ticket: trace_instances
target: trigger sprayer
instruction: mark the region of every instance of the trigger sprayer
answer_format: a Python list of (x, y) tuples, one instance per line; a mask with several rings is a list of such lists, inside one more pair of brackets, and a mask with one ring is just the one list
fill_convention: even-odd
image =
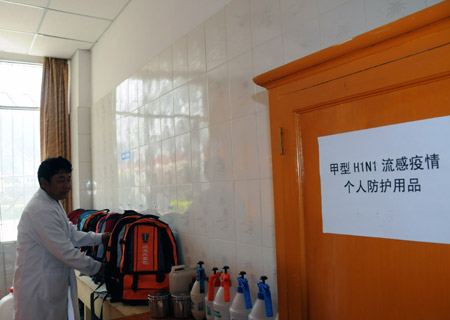
[(205, 263), (203, 261), (199, 261), (198, 264), (196, 279), (192, 289), (190, 293), (191, 299), (191, 309), (193, 317), (197, 320), (203, 320), (206, 315), (205, 303), (206, 289), (207, 288), (205, 285), (206, 277), (204, 268), (201, 266)]
[(273, 310), (272, 305), (271, 294), (269, 285), (264, 282), (268, 279), (266, 276), (261, 276), (261, 280), (258, 284), (258, 296), (255, 304), (249, 316), (248, 320), (256, 320), (273, 319)]
[(223, 271), (221, 278), (221, 285), (218, 291), (214, 300), (214, 319), (229, 319), (230, 315), (229, 310), (231, 302), (234, 298), (235, 291), (232, 286), (230, 275), (228, 272), (229, 266), (223, 266), (224, 273)]
[(209, 276), (208, 291), (207, 295), (205, 296), (206, 312), (206, 319), (209, 320), (214, 320), (214, 307), (213, 305), (216, 293), (220, 287), (220, 280), (221, 272), (217, 272), (219, 268), (215, 267), (213, 268), (212, 269), (213, 273)]
[(230, 315), (232, 320), (247, 320), (252, 308), (252, 305), (248, 280), (244, 277), (246, 273), (245, 271), (240, 271), (240, 277), (238, 277), (238, 283), (237, 292), (230, 307)]

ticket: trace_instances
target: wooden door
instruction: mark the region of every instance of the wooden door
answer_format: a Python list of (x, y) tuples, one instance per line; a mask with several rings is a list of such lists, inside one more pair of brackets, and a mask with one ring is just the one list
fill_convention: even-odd
[(346, 44), (328, 49), (255, 78), (255, 82), (269, 88), (273, 163), (280, 319), (348, 320), (371, 319), (450, 319), (450, 245), (326, 233), (322, 232), (321, 187), (319, 169), (319, 154), (318, 137), (450, 115), (450, 4), (445, 2), (357, 38)]

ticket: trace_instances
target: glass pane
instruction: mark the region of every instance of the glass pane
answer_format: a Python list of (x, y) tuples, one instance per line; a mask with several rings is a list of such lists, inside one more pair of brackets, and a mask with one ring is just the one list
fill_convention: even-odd
[(12, 149), (13, 147), (12, 138), (13, 140), (12, 123), (12, 111), (8, 110), (0, 110), (1, 130), (0, 134), (1, 152), (1, 175), (4, 177), (11, 177), (13, 174), (13, 161), (12, 157), (13, 153)]
[[(0, 242), (9, 241), (15, 241), (17, 236), (17, 225), (25, 206), (39, 187), (37, 179), (37, 169), (40, 163), (40, 146), (39, 109), (42, 66), (13, 63), (0, 62), (0, 192)], [(27, 109), (23, 107), (34, 107)]]
[(30, 107), (39, 107), (40, 103), (40, 96), (42, 76), (42, 65), (21, 63), (0, 62), (0, 106), (7, 106)]
[(18, 110), (14, 112), (13, 117), (13, 168), (14, 176), (23, 176), (24, 167), (23, 158), (24, 154), (23, 153), (24, 149), (23, 140), (23, 111)]

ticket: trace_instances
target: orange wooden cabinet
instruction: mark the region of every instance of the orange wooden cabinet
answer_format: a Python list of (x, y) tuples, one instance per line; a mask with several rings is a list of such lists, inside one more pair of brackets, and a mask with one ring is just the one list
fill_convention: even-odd
[(323, 233), (322, 224), (318, 137), (418, 120), (450, 115), (450, 2), (446, 1), (357, 37), (351, 41), (321, 51), (256, 77), (253, 81), (269, 90), (271, 137), (272, 146), (276, 241), (280, 319), (310, 320), (413, 319), (450, 320), (450, 245)]

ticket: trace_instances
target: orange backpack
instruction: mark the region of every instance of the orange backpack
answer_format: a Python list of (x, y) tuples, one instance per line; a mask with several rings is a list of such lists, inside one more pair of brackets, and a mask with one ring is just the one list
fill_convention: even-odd
[(159, 220), (157, 216), (140, 214), (133, 211), (126, 211), (116, 223), (111, 235), (106, 252), (106, 263), (105, 283), (112, 302), (120, 301), (130, 304), (148, 303), (148, 295), (151, 290), (169, 290), (169, 274), (171, 267), (178, 264), (176, 241), (170, 228), (167, 224)]

